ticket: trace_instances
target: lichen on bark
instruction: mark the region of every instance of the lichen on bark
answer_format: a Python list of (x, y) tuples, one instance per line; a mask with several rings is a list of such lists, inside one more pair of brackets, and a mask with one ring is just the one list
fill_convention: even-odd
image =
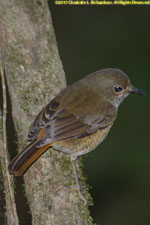
[[(15, 0), (6, 0), (0, 2), (0, 54), (2, 65), (6, 78), (12, 111), (12, 115), (18, 142), (19, 150), (27, 144), (26, 140), (28, 129), (33, 119), (38, 113), (44, 105), (48, 103), (60, 90), (66, 86), (65, 77), (61, 61), (59, 55), (53, 27), (48, 6), (46, 0), (36, 0), (38, 1), (23, 0), (19, 1)], [(24, 177), (25, 194), (29, 202), (30, 212), (32, 216), (32, 220), (31, 224), (42, 225), (48, 224), (67, 225), (82, 225), (93, 224), (87, 207), (84, 207), (82, 201), (79, 197), (77, 191), (70, 159), (62, 153), (59, 153), (50, 149), (28, 170)], [(85, 190), (85, 193), (90, 200), (90, 197)], [(82, 172), (80, 170), (82, 178)]]

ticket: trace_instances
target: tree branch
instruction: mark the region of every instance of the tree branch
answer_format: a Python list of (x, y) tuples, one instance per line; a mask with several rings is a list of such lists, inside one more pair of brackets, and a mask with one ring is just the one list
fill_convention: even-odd
[[(46, 0), (36, 0), (38, 1), (23, 0), (19, 1), (15, 0), (6, 0), (0, 2), (0, 48), (2, 64), (5, 69), (6, 78), (12, 107), (12, 114), (18, 140), (18, 144), (20, 151), (27, 143), (26, 138), (29, 127), (34, 118), (45, 104), (49, 102), (61, 89), (65, 87), (65, 78), (57, 47), (56, 41), (48, 6)], [(29, 204), (32, 216), (32, 224), (37, 225), (53, 224), (57, 225), (88, 224), (93, 224), (87, 208), (83, 206), (83, 203), (78, 194), (72, 167), (70, 160), (65, 154), (50, 149), (28, 170), (24, 176), (25, 188), (26, 194)], [(14, 150), (10, 149), (11, 158)], [(90, 198), (86, 191), (87, 198)], [(82, 175), (79, 177), (84, 179)], [(80, 169), (80, 174), (83, 173)], [(17, 178), (18, 181), (22, 178)]]
[(14, 194), (14, 190), (13, 192), (11, 177), (9, 176), (8, 169), (8, 163), (7, 144), (7, 139), (6, 124), (7, 106), (7, 102), (6, 87), (4, 71), (3, 72), (2, 64), (0, 67), (0, 71), (2, 88), (2, 92), (3, 104), (2, 109), (3, 107), (2, 120), (2, 131), (3, 137), (1, 141), (1, 154), (0, 158), (1, 160), (1, 165), (3, 165), (3, 178), (5, 190), (6, 206), (6, 210), (8, 215), (14, 219), (10, 221), (8, 218), (8, 222), (10, 222), (15, 225), (19, 224), (18, 219), (15, 203)]

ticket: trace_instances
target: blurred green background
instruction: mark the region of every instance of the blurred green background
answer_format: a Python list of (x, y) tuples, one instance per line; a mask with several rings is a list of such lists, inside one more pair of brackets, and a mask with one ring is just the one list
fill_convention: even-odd
[(95, 223), (102, 225), (150, 225), (150, 152), (149, 143), (150, 137), (149, 133), (150, 125), (150, 121), (149, 117), (150, 113), (150, 65), (150, 8), (146, 6), (94, 6), (61, 6), (55, 5), (53, 1), (49, 1), (50, 8), (51, 12), (61, 59), (64, 67), (68, 85), (90, 73), (100, 69), (110, 67), (119, 68), (128, 74), (135, 86), (145, 90), (147, 94), (146, 96), (129, 96), (120, 107), (118, 118), (105, 141), (94, 151), (83, 157), (85, 174), (87, 174), (90, 191), (94, 201), (94, 205), (90, 209)]

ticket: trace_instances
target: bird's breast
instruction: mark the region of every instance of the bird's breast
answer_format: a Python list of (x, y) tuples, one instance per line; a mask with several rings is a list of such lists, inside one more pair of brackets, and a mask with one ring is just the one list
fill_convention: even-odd
[(54, 147), (54, 149), (62, 151), (70, 155), (78, 157), (79, 156), (86, 154), (91, 151), (93, 150), (104, 140), (108, 133), (111, 127), (112, 126), (109, 126), (105, 128), (106, 129), (96, 131), (96, 132), (88, 136), (77, 139), (72, 138), (63, 140), (56, 141), (56, 142), (51, 145)]

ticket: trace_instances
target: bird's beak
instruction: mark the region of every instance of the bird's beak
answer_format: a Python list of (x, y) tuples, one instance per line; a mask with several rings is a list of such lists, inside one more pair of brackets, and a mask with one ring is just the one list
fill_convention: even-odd
[(146, 92), (138, 88), (133, 87), (130, 91), (129, 89), (129, 93), (131, 94), (144, 95), (145, 93)]

